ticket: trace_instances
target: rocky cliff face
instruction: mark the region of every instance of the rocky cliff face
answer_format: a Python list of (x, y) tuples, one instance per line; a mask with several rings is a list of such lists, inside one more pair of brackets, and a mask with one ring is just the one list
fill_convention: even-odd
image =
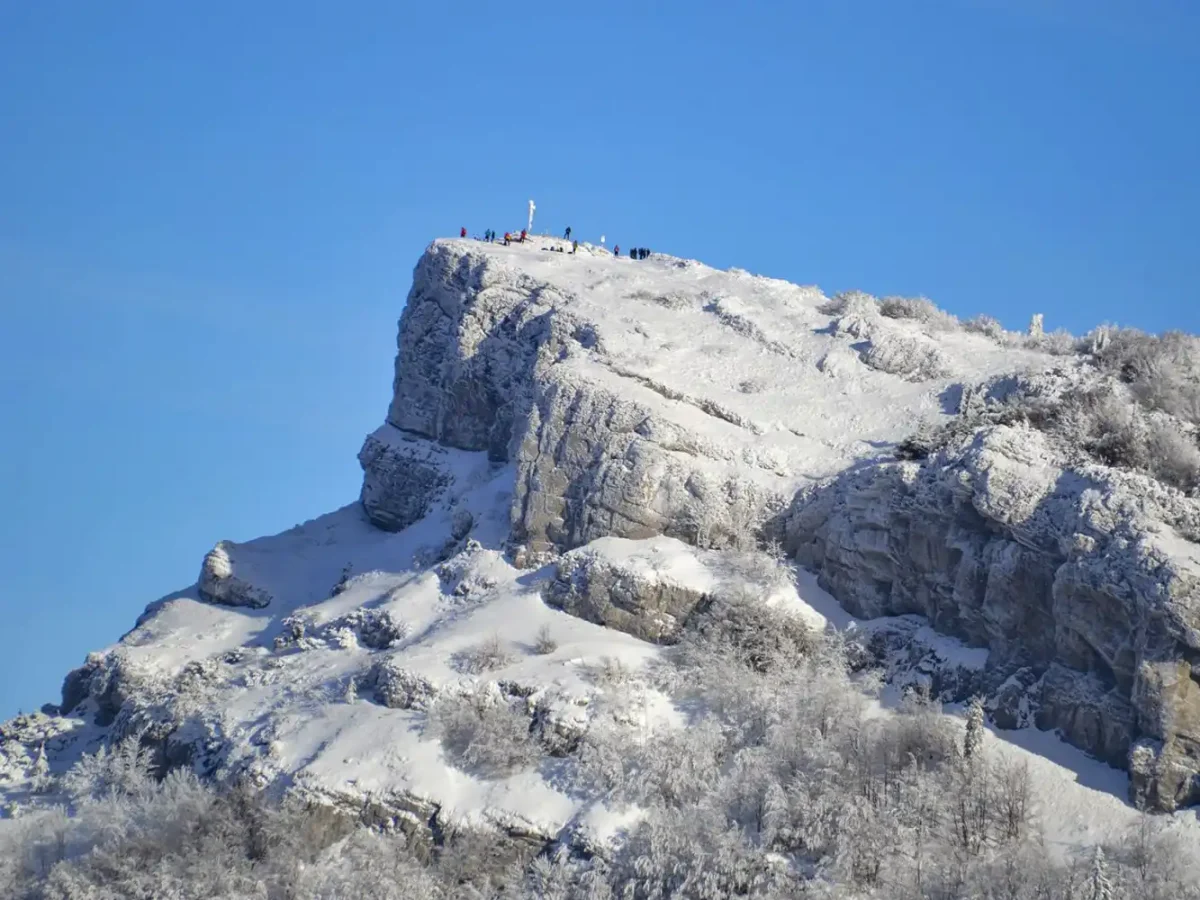
[(1069, 468), (1037, 430), (999, 426), (985, 429), (926, 462), (880, 465), (801, 492), (786, 519), (787, 545), (853, 613), (867, 618), (918, 612), (946, 633), (990, 650), (987, 689), (997, 695), (1005, 684), (1005, 705), (1019, 704), (1022, 690), (1040, 728), (1057, 728), (1070, 741), (1116, 766), (1126, 766), (1135, 747), (1144, 767), (1160, 763), (1176, 774), (1149, 785), (1140, 777), (1134, 789), (1149, 802), (1167, 809), (1199, 800), (1194, 771), (1200, 748), (1196, 741), (1200, 692), (1192, 667), (1200, 658), (1200, 548), (1178, 536), (1195, 528), (1197, 504), (1147, 478), (1097, 467)]
[[(402, 321), (389, 423), (402, 431), (466, 450), (486, 451), (492, 460), (516, 462), (517, 473), (513, 512), (513, 540), (537, 551), (571, 548), (603, 536), (643, 538), (666, 533), (703, 546), (732, 546), (754, 531), (752, 526), (783, 506), (788, 495), (786, 473), (739, 474), (730, 451), (680, 421), (673, 404), (706, 419), (705, 430), (755, 433), (740, 417), (628, 369), (602, 346), (601, 331), (570, 289), (543, 282), (453, 245), (435, 245), (420, 263)], [(414, 498), (426, 495), (437, 478), (424, 465), (380, 454), (368, 440), (361, 459), (366, 473), (363, 501), (374, 522), (382, 528), (401, 528), (415, 520)]]
[[(1035, 430), (1004, 427), (986, 428), (925, 463), (889, 461), (882, 453), (920, 413), (950, 412), (955, 383), (1047, 363), (1029, 356), (978, 360), (965, 345), (887, 323), (854, 297), (830, 323), (813, 300), (782, 293), (762, 302), (775, 285), (741, 275), (720, 284), (691, 285), (670, 294), (628, 294), (616, 314), (562, 283), (560, 270), (519, 271), (461, 244), (436, 244), (420, 264), (401, 326), (390, 422), (395, 428), (515, 464), (510, 543), (540, 554), (562, 552), (608, 536), (638, 540), (667, 535), (701, 548), (732, 548), (776, 538), (856, 617), (919, 614), (939, 630), (990, 651), (983, 683), (997, 722), (1011, 725), (1028, 718), (1116, 766), (1133, 766), (1137, 797), (1164, 809), (1200, 801), (1200, 674), (1198, 548), (1178, 535), (1196, 533), (1196, 504), (1147, 478), (1070, 463)], [(657, 640), (672, 633), (700, 595), (675, 586), (637, 582), (587, 557), (567, 556), (550, 597), (569, 611)], [(412, 519), (413, 485), (435, 482), (418, 464), (385, 459), (364, 447), (364, 504), (376, 525), (395, 528)], [(672, 364), (694, 369), (694, 354), (629, 313), (675, 315), (676, 338), (704, 341), (703, 331), (688, 333), (690, 317), (736, 341), (744, 378), (735, 388), (710, 371), (691, 383)], [(766, 409), (773, 388), (792, 395), (807, 381), (806, 408)], [(760, 324), (781, 312), (789, 331)]]

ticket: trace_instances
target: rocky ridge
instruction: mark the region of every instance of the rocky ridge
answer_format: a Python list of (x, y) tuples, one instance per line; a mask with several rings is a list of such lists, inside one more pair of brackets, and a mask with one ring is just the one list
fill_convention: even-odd
[[(470, 816), (526, 836), (583, 828), (589, 815), (532, 773), (495, 783), (465, 782), (419, 734), (424, 711), (440, 695), (486, 690), (526, 708), (532, 727), (571, 741), (603, 688), (604, 659), (639, 665), (676, 636), (693, 611), (719, 594), (750, 588), (770, 602), (796, 603), (818, 627), (817, 592), (757, 580), (752, 563), (768, 545), (811, 571), (858, 624), (862, 648), (898, 682), (925, 684), (947, 700), (983, 693), (997, 726), (1057, 729), (1066, 740), (1131, 773), (1131, 794), (1152, 808), (1167, 809), (1200, 801), (1200, 638), (1195, 501), (1146, 477), (1083, 462), (1040, 432), (1018, 424), (984, 424), (922, 461), (897, 461), (895, 452), (920, 420), (947, 421), (973, 389), (1016, 370), (1035, 380), (1084, 363), (881, 316), (869, 297), (833, 304), (817, 290), (662, 256), (634, 263), (583, 246), (578, 257), (547, 252), (537, 239), (523, 248), (437, 240), (420, 260), (400, 324), (393, 396), (385, 424), (367, 438), (358, 457), (365, 473), (360, 503), (279, 535), (243, 544), (221, 542), (205, 558), (197, 585), (152, 605), (129, 636), (67, 677), (61, 707), (4, 731), (0, 786), (13, 803), (30, 802), (37, 777), (68, 766), (83, 751), (130, 734), (156, 744), (163, 766), (191, 764), (218, 777), (248, 776), (262, 785), (289, 783), (345, 805), (364, 803), (426, 835)], [(462, 665), (487, 633), (504, 636), (495, 667), (480, 674)], [(646, 723), (669, 714), (649, 690), (630, 719)], [(537, 626), (554, 629), (557, 648), (542, 656), (530, 649)]]
[[(684, 409), (703, 409), (728, 441), (695, 432), (678, 416), (640, 402), (636, 393), (610, 386), (627, 368), (605, 355), (606, 331), (566, 296), (544, 286), (516, 290), (488, 265), (472, 269), (466, 256), (453, 267), (454, 279), (419, 276), (402, 323), (391, 424), (517, 464), (512, 542), (562, 552), (608, 535), (639, 540), (665, 534), (701, 548), (728, 548), (775, 538), (856, 617), (920, 614), (940, 630), (990, 651), (983, 689), (991, 698), (1036, 709), (1037, 727), (1058, 729), (1066, 739), (1118, 767), (1137, 759), (1132, 789), (1140, 801), (1165, 810), (1200, 801), (1200, 686), (1191, 671), (1198, 658), (1200, 548), (1179, 536), (1196, 533), (1197, 504), (1147, 477), (1074, 461), (1034, 429), (986, 427), (927, 461), (847, 465), (845, 473), (808, 483), (784, 465), (758, 472), (722, 465), (766, 432), (753, 415), (711, 396), (706, 404), (644, 373), (635, 380)], [(574, 613), (660, 641), (700, 599), (693, 591), (590, 572), (581, 591), (579, 558), (568, 553), (550, 597)], [(935, 337), (887, 329), (869, 306), (851, 302), (828, 328), (852, 346), (865, 338), (858, 375), (863, 366), (924, 384), (965, 374)], [(723, 321), (769, 351), (804, 360), (804, 349), (767, 341), (746, 315), (732, 317), (725, 302)], [(837, 346), (820, 353), (816, 370), (836, 368)], [(570, 361), (603, 359), (600, 372)], [(436, 254), (421, 264), (452, 271)], [(842, 368), (857, 361), (844, 353)]]

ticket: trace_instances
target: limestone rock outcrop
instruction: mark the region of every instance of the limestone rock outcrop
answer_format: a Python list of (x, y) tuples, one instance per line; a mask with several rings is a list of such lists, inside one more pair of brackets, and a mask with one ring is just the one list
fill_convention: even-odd
[(1169, 747), (1174, 768), (1192, 766), (1187, 782), (1154, 795), (1160, 805), (1200, 802), (1199, 685), (1192, 669), (1200, 657), (1200, 548), (1177, 535), (1195, 528), (1196, 502), (1143, 476), (1093, 466), (1068, 469), (1040, 432), (1025, 427), (993, 426), (922, 463), (900, 462), (851, 473), (826, 485), (801, 492), (785, 520), (786, 545), (853, 614), (865, 617), (919, 613), (942, 631), (988, 651), (989, 689), (1007, 692), (1007, 706), (1020, 705), (1010, 678), (1022, 672), (1041, 728), (1057, 728), (1066, 739), (1114, 765), (1129, 766), (1131, 748), (1145, 737)]
[(649, 541), (650, 546), (637, 555), (629, 552), (628, 542), (603, 539), (590, 546), (565, 553), (557, 563), (555, 578), (546, 587), (545, 596), (548, 603), (586, 620), (605, 625), (656, 643), (670, 643), (675, 639), (691, 612), (717, 588), (717, 581), (708, 570), (696, 567), (683, 571), (672, 571), (669, 540)]
[(385, 530), (399, 531), (423, 518), (435, 502), (455, 480), (445, 461), (446, 451), (434, 443), (415, 439), (387, 425), (367, 437), (358, 458), (365, 473), (360, 498), (364, 510), (374, 525)]
[(268, 593), (244, 578), (239, 577), (230, 551), (233, 546), (230, 542), (221, 541), (205, 556), (198, 581), (198, 588), (202, 597), (210, 602), (223, 605), (256, 608), (263, 608), (269, 605), (272, 598)]
[[(567, 279), (553, 253), (521, 267), (466, 242), (436, 242), (421, 260), (401, 323), (387, 442), (370, 437), (362, 450), (364, 509), (381, 528), (401, 529), (422, 516), (451, 476), (426, 449), (403, 452), (404, 438), (475, 452), (514, 469), (509, 545), (539, 560), (610, 537), (644, 540), (665, 536), (705, 549), (741, 548), (775, 539), (853, 614), (865, 618), (920, 615), (938, 631), (987, 651), (986, 667), (942, 678), (951, 693), (981, 690), (997, 723), (1052, 728), (1098, 757), (1135, 772), (1135, 794), (1163, 807), (1200, 801), (1200, 671), (1200, 547), (1185, 538), (1200, 534), (1197, 503), (1149, 478), (1070, 458), (1029, 426), (984, 423), (926, 461), (890, 462), (896, 442), (913, 432), (918, 417), (949, 413), (985, 377), (995, 394), (1005, 372), (1055, 367), (1069, 381), (1080, 366), (969, 334), (932, 334), (911, 323), (882, 320), (872, 299), (854, 296), (831, 305), (742, 273), (710, 275), (683, 266), (675, 274), (683, 286), (665, 295), (643, 290), (618, 296), (615, 276), (576, 260)], [(546, 597), (569, 612), (657, 641), (669, 641), (701, 595), (691, 588), (638, 576), (584, 549), (563, 558)], [(728, 366), (678, 351), (681, 336), (731, 360)], [(673, 316), (670, 335), (650, 327), (659, 315)], [(918, 647), (916, 668), (941, 665)]]
[[(400, 325), (393, 398), (387, 418), (396, 435), (430, 439), (451, 448), (487, 452), (491, 460), (516, 464), (512, 539), (536, 551), (569, 549), (608, 535), (640, 539), (664, 533), (706, 547), (728, 547), (749, 541), (758, 526), (785, 507), (794, 479), (782, 472), (746, 471), (734, 446), (754, 433), (753, 426), (735, 413), (629, 371), (606, 358), (599, 329), (582, 315), (572, 293), (449, 244), (434, 244), (420, 262)], [(378, 433), (369, 437), (358, 457), (364, 469), (363, 504), (373, 522), (396, 531), (417, 520), (448, 478), (427, 454), (404, 451), (395, 439), (384, 443)], [(704, 428), (689, 428), (680, 418), (704, 419)]]

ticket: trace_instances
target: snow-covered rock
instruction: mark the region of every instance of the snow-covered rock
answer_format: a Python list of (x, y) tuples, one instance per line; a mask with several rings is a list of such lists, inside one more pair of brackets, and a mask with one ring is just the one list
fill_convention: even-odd
[(427, 441), (420, 441), (385, 426), (367, 437), (359, 454), (359, 460), (365, 474), (360, 499), (366, 513), (375, 525), (386, 530), (399, 531), (418, 521), (428, 513), (432, 505), (453, 481), (453, 476), (444, 462), (445, 450)]
[(544, 594), (548, 603), (571, 614), (659, 644), (675, 642), (692, 613), (707, 606), (713, 600), (751, 593), (757, 601), (769, 604), (788, 601), (795, 588), (779, 566), (764, 554), (730, 550), (724, 551), (705, 550), (668, 537), (660, 536), (637, 541), (620, 538), (602, 538), (564, 554), (557, 560), (554, 578), (547, 583)]
[(716, 580), (707, 566), (697, 564), (697, 556), (679, 552), (678, 542), (668, 538), (656, 538), (637, 542), (605, 537), (564, 555), (558, 562), (556, 575), (546, 590), (547, 602), (572, 614), (655, 642), (668, 642), (675, 638), (688, 616), (716, 586)]
[(258, 608), (267, 607), (271, 600), (270, 595), (238, 575), (230, 550), (234, 547), (231, 542), (221, 540), (204, 558), (198, 583), (198, 589), (202, 596), (210, 602), (231, 606)]

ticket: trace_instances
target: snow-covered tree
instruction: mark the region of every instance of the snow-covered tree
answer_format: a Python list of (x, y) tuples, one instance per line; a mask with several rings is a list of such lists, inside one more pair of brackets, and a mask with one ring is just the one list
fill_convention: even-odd
[(978, 758), (982, 750), (983, 744), (985, 724), (985, 713), (981, 697), (975, 696), (968, 705), (966, 720), (966, 727), (963, 746), (963, 756), (969, 760)]
[(62, 786), (69, 796), (77, 800), (114, 796), (144, 797), (152, 790), (154, 783), (151, 754), (136, 738), (130, 737), (114, 747), (107, 745), (102, 746), (92, 754), (85, 754), (62, 779)]
[(770, 848), (775, 845), (777, 839), (784, 837), (789, 829), (791, 817), (791, 810), (786, 791), (773, 779), (768, 785), (764, 795), (763, 803), (762, 840), (763, 846)]
[(1114, 900), (1115, 895), (1113, 886), (1109, 876), (1107, 860), (1101, 845), (1096, 845), (1093, 850), (1085, 887), (1084, 900)]
[(1019, 841), (1028, 833), (1033, 816), (1033, 792), (1028, 763), (1025, 759), (999, 759), (992, 766), (994, 817), (1002, 839), (1008, 841)]

